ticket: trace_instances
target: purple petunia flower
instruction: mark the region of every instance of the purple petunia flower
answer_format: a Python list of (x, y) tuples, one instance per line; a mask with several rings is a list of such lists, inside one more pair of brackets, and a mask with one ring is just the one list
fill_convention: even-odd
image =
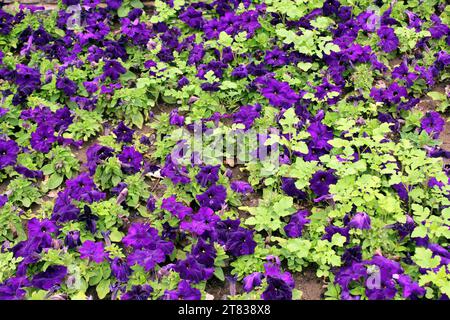
[(379, 45), (383, 51), (387, 52), (391, 52), (397, 49), (399, 45), (399, 40), (396, 35), (393, 28), (387, 27), (388, 26), (383, 26), (378, 29), (377, 33), (380, 39)]
[(315, 172), (310, 180), (310, 187), (313, 192), (317, 195), (319, 196), (323, 196), (329, 194), (329, 187), (331, 184), (335, 184), (337, 182), (337, 178), (333, 175), (333, 170), (328, 170), (326, 171), (320, 170), (316, 172)]
[(279, 67), (286, 64), (288, 60), (287, 59), (286, 53), (278, 48), (275, 48), (275, 49), (271, 51), (267, 51), (264, 60), (265, 63), (273, 67)]
[(252, 187), (248, 182), (242, 181), (232, 181), (230, 185), (231, 189), (236, 192), (238, 193), (245, 194), (251, 193), (254, 191)]
[(116, 257), (111, 263), (111, 272), (114, 276), (118, 280), (122, 282), (126, 282), (128, 281), (128, 277), (131, 275), (132, 271), (131, 269), (126, 262), (126, 261), (120, 258)]
[(218, 211), (222, 209), (222, 208), (225, 203), (227, 195), (225, 186), (220, 185), (214, 185), (209, 188), (203, 193), (196, 196), (197, 199), (202, 207), (208, 207), (215, 211)]
[(44, 176), (42, 171), (40, 170), (31, 170), (23, 166), (22, 166), (18, 165), (20, 166), (15, 166), (14, 169), (17, 173), (21, 174), (25, 177), (27, 178), (38, 179), (42, 179), (43, 177)]
[(65, 245), (70, 249), (74, 248), (80, 245), (81, 245), (80, 232), (76, 230), (73, 230), (68, 232), (64, 240)]
[(30, 142), (31, 146), (34, 150), (44, 153), (48, 153), (49, 152), (51, 148), (53, 143), (56, 142), (56, 138), (54, 135), (54, 129), (46, 125), (41, 125), (37, 127), (37, 129), (31, 134), (31, 138)]
[(178, 285), (177, 289), (175, 290), (166, 290), (164, 293), (164, 299), (167, 300), (200, 300), (201, 298), (201, 293), (199, 289), (192, 287), (191, 286), (188, 281), (184, 280), (181, 280)]
[(442, 131), (444, 130), (445, 122), (445, 121), (440, 115), (440, 114), (434, 111), (430, 111), (432, 112), (427, 112), (425, 116), (422, 118), (421, 123), (421, 128), (430, 135), (434, 138), (437, 139)]
[(142, 266), (146, 272), (154, 269), (157, 264), (165, 261), (166, 257), (165, 253), (160, 249), (143, 249), (141, 250), (136, 250), (128, 256), (127, 261), (128, 265), (131, 266), (138, 264)]
[(19, 152), (19, 148), (17, 144), (14, 140), (8, 140), (0, 139), (0, 169), (2, 169), (8, 166), (13, 165), (16, 163), (18, 154)]
[(292, 289), (286, 282), (281, 279), (275, 277), (269, 276), (268, 275), (267, 280), (268, 285), (266, 289), (262, 294), (261, 297), (264, 300), (291, 300), (292, 298)]
[(30, 285), (29, 281), (26, 276), (22, 277), (12, 277), (8, 279), (4, 282), (0, 284), (0, 300), (21, 300), (26, 296), (26, 292), (23, 288)]
[(241, 228), (236, 231), (230, 233), (226, 242), (225, 247), (226, 251), (233, 255), (237, 257), (239, 256), (253, 254), (257, 244), (253, 239), (253, 231)]
[(214, 266), (214, 262), (217, 255), (213, 244), (210, 244), (206, 242), (201, 238), (199, 238), (196, 245), (192, 248), (191, 254), (198, 262), (206, 267), (210, 267), (213, 268)]
[(133, 174), (139, 172), (141, 168), (141, 164), (143, 160), (143, 157), (141, 153), (137, 151), (134, 147), (132, 147), (126, 146), (128, 147), (124, 147), (122, 151), (118, 156), (119, 161), (121, 162), (123, 171), (129, 174)]
[(59, 78), (56, 82), (56, 88), (63, 91), (67, 96), (71, 96), (75, 95), (78, 89), (78, 88), (77, 84), (73, 81), (66, 77), (62, 77), (64, 78)]
[(215, 223), (221, 219), (215, 214), (213, 210), (208, 207), (202, 207), (196, 214), (192, 215), (191, 221), (183, 221), (180, 225), (180, 229), (185, 230), (198, 235), (203, 235), (207, 231), (212, 231)]
[(49, 290), (55, 286), (59, 285), (63, 281), (66, 276), (68, 271), (66, 267), (61, 265), (52, 265), (47, 268), (46, 271), (38, 273), (39, 274), (34, 275), (31, 281), (31, 286), (44, 290)]
[(301, 210), (291, 216), (290, 219), (289, 223), (284, 227), (284, 230), (288, 236), (288, 237), (295, 238), (301, 237), (303, 232), (303, 229), (305, 225), (310, 223), (310, 220), (306, 218), (309, 214), (308, 210)]
[(152, 228), (149, 224), (133, 223), (128, 230), (128, 234), (122, 239), (122, 243), (126, 246), (133, 247), (134, 249), (138, 249), (147, 248), (155, 244), (160, 239), (158, 235), (158, 231), (154, 228)]
[(284, 192), (286, 195), (299, 199), (305, 199), (307, 195), (306, 192), (299, 190), (295, 185), (295, 179), (291, 178), (283, 177), (281, 179), (281, 188)]
[(90, 240), (86, 240), (78, 250), (80, 254), (80, 258), (83, 259), (88, 259), (96, 263), (100, 263), (104, 261), (108, 256), (108, 253), (104, 251), (104, 246), (103, 242), (94, 242)]
[(245, 292), (249, 292), (253, 290), (256, 287), (260, 286), (264, 277), (264, 275), (260, 272), (255, 272), (247, 276), (243, 279), (243, 289)]
[(206, 187), (208, 184), (212, 184), (216, 183), (219, 179), (219, 175), (220, 165), (213, 166), (211, 165), (200, 166), (200, 171), (197, 173), (196, 178), (199, 183), (202, 187)]
[(261, 106), (260, 104), (254, 104), (256, 105), (251, 105), (241, 106), (237, 112), (233, 114), (233, 122), (236, 123), (240, 123), (245, 125), (245, 130), (249, 129), (253, 126), (255, 119), (260, 118)]
[(192, 256), (190, 255), (185, 258), (187, 259), (177, 261), (176, 266), (175, 264), (174, 270), (179, 273), (181, 279), (188, 280), (194, 283), (198, 283), (202, 281), (207, 280), (211, 278), (214, 272), (214, 268), (210, 268), (206, 267), (199, 262)]
[(148, 300), (148, 299), (153, 291), (153, 288), (149, 285), (145, 284), (147, 285), (133, 285), (130, 291), (128, 291), (124, 294), (122, 295), (120, 299), (123, 300), (134, 300), (143, 301)]
[(181, 220), (185, 218), (187, 215), (191, 215), (192, 213), (192, 208), (184, 206), (183, 203), (179, 202), (176, 201), (176, 196), (173, 195), (169, 197), (162, 200), (162, 202), (161, 209), (165, 210), (169, 212), (176, 217)]
[(361, 212), (357, 212), (352, 218), (348, 224), (348, 227), (356, 229), (367, 230), (371, 229), (371, 220), (367, 213)]
[(103, 69), (103, 78), (107, 78), (108, 77), (112, 80), (117, 80), (120, 76), (120, 75), (125, 73), (126, 69), (120, 64), (120, 62), (113, 60), (106, 60)]
[(402, 274), (397, 276), (394, 275), (394, 277), (402, 288), (403, 290), (403, 294), (402, 292), (403, 297), (407, 299), (409, 298), (413, 298), (424, 296), (426, 292), (426, 290), (420, 286), (419, 285), (419, 284), (413, 281), (409, 275)]
[(108, 7), (108, 9), (113, 10), (117, 10), (121, 7), (122, 3), (123, 0), (106, 0), (106, 3)]
[(113, 131), (116, 136), (116, 141), (121, 142), (128, 143), (132, 142), (133, 136), (133, 135), (135, 131), (125, 125), (123, 121), (121, 121), (118, 125)]

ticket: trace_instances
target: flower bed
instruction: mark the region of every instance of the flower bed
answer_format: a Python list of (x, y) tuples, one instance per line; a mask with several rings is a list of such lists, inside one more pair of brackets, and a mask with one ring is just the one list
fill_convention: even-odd
[(450, 153), (440, 146), (449, 104), (450, 6), (443, 1), (368, 1), (334, 0), (320, 1), (262, 0), (156, 1), (151, 15), (138, 0), (75, 0), (62, 0), (58, 10), (43, 12), (39, 7), (22, 5), (0, 11), (0, 207), (0, 299), (266, 299), (297, 299), (310, 296), (303, 280), (313, 272), (324, 289), (319, 296), (326, 299), (447, 299), (450, 294), (449, 251), (450, 225), (450, 168), (446, 163)]

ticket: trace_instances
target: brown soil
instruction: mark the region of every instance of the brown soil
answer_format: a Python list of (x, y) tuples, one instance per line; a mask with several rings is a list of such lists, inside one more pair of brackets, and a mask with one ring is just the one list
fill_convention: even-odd
[(308, 269), (301, 273), (295, 274), (294, 276), (296, 288), (302, 291), (302, 300), (320, 300), (324, 291), (324, 283), (318, 278), (316, 276), (314, 271)]

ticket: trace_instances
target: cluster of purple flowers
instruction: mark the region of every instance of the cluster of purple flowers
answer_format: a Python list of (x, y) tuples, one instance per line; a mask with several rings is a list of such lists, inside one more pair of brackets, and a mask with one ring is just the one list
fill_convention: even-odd
[(283, 272), (281, 270), (279, 257), (268, 256), (267, 261), (264, 265), (264, 273), (260, 272), (255, 272), (245, 277), (243, 281), (243, 290), (247, 292), (254, 290), (254, 288), (261, 286), (264, 278), (267, 284), (267, 285), (261, 296), (262, 299), (267, 300), (292, 300), (292, 289), (295, 288), (295, 283), (291, 274), (287, 271)]
[[(425, 149), (428, 156), (450, 158), (449, 152), (422, 137), (437, 139), (445, 129), (445, 120), (438, 112), (429, 110), (420, 119), (408, 112), (420, 103), (420, 96), (448, 77), (450, 29), (445, 23), (443, 4), (434, 4), (435, 13), (399, 11), (395, 1), (385, 5), (375, 2), (385, 10), (379, 13), (363, 6), (356, 10), (335, 0), (328, 0), (296, 19), (280, 13), (273, 3), (227, 0), (189, 2), (179, 5), (170, 0), (160, 5), (167, 9), (163, 19), (149, 20), (144, 10), (121, 0), (69, 0), (62, 0), (63, 8), (54, 14), (55, 26), (36, 18), (28, 27), (21, 22), (42, 9), (21, 4), (15, 16), (0, 8), (0, 42), (5, 44), (0, 53), (0, 169), (2, 182), (9, 178), (31, 184), (30, 190), (41, 194), (41, 180), (48, 186), (47, 163), (55, 159), (54, 148), (74, 151), (84, 143), (75, 139), (73, 128), (84, 121), (78, 115), (79, 110), (102, 117), (118, 117), (125, 120), (103, 123), (104, 132), (114, 136), (89, 144), (81, 171), (61, 179), (60, 187), (48, 195), (55, 205), (29, 217), (12, 198), (22, 191), (9, 189), (0, 195), (0, 213), (26, 221), (24, 236), (18, 234), (19, 223), (8, 231), (12, 236), (0, 234), (0, 253), (11, 252), (17, 260), (14, 275), (0, 283), (0, 299), (24, 299), (32, 288), (54, 293), (74, 281), (72, 266), (44, 263), (42, 256), (54, 249), (87, 268), (110, 268), (112, 277), (108, 289), (112, 299), (147, 300), (157, 295), (161, 299), (202, 299), (202, 291), (198, 289), (218, 272), (216, 260), (225, 251), (228, 264), (273, 245), (273, 236), (333, 242), (337, 233), (346, 239), (341, 248), (332, 248), (341, 254), (342, 267), (333, 269), (335, 284), (339, 285), (342, 299), (416, 299), (424, 297), (426, 289), (418, 284), (418, 276), (448, 268), (450, 254), (436, 236), (413, 237), (416, 227), (431, 229), (428, 221), (421, 221), (412, 204), (425, 192), (440, 194), (433, 206), (433, 228), (440, 223), (442, 238), (449, 225), (437, 221), (447, 205), (450, 168), (444, 166), (444, 178), (433, 168), (423, 176), (423, 184), (398, 182), (400, 173), (406, 177), (410, 170), (394, 152), (382, 156), (368, 146), (357, 148), (354, 138), (368, 138), (380, 123), (389, 123), (391, 132), (383, 137), (382, 144), (411, 138), (415, 150)], [(202, 134), (231, 123), (239, 125), (238, 133), (266, 127), (269, 133), (257, 134), (264, 145), (275, 133), (286, 145), (270, 144), (271, 150), (280, 149), (281, 176), (277, 170), (267, 181), (256, 182), (255, 167), (246, 167), (253, 179), (235, 178), (226, 164), (207, 164), (195, 153), (187, 164), (177, 161), (186, 154), (187, 139), (174, 142), (173, 150), (163, 149), (171, 129), (194, 131), (193, 120), (202, 121)], [(381, 231), (379, 214), (361, 205), (348, 208), (344, 217), (323, 219), (331, 207), (341, 206), (333, 191), (344, 187), (338, 182), (357, 172), (379, 173), (375, 165), (367, 166), (371, 156), (377, 157), (383, 170), (394, 164), (398, 176), (384, 175), (379, 193), (404, 209), (406, 220), (385, 225), (384, 232), (403, 243), (401, 258), (376, 254), (366, 261), (362, 252), (372, 245), (358, 239)], [(258, 193), (264, 184), (269, 190), (275, 189), (294, 199), (294, 213), (281, 219), (277, 231), (263, 230), (258, 236), (242, 222), (236, 207)], [(243, 292), (257, 291), (264, 300), (293, 299), (294, 275), (282, 269), (280, 258), (268, 255), (263, 272), (244, 271)], [(148, 117), (144, 105), (121, 98), (122, 88), (140, 89), (141, 84), (147, 85), (146, 97), (176, 98), (178, 106), (154, 121), (164, 135), (153, 140), (129, 124)], [(439, 263), (434, 269), (417, 266), (409, 249), (426, 248)], [(300, 189), (297, 175), (287, 169), (299, 159), (316, 166)], [(181, 281), (161, 291), (137, 278), (158, 281), (170, 274)], [(82, 7), (80, 27), (70, 28), (73, 17), (65, 8), (74, 5)], [(311, 42), (302, 45), (316, 48), (309, 54), (302, 53), (300, 41), (313, 30)], [(426, 36), (403, 43), (402, 28)], [(121, 181), (105, 188), (103, 171)], [(141, 177), (144, 187), (131, 185), (126, 176)], [(335, 137), (353, 146), (339, 152)], [(97, 206), (111, 208), (111, 217), (100, 216)], [(344, 125), (340, 113), (348, 115), (351, 129), (339, 130)], [(132, 196), (140, 202), (131, 209), (127, 194), (143, 192)], [(110, 160), (118, 160), (119, 172), (110, 173)], [(280, 25), (292, 39), (275, 36)], [(250, 151), (256, 160), (268, 159), (257, 150)], [(159, 179), (147, 192), (147, 177)], [(123, 108), (131, 106), (140, 109), (139, 117)], [(296, 149), (298, 133), (305, 148)], [(285, 124), (292, 125), (288, 132), (278, 132)], [(323, 232), (316, 223), (321, 219), (325, 225)], [(55, 164), (64, 171), (65, 162)], [(145, 223), (137, 215), (150, 217)], [(338, 169), (347, 163), (346, 172)], [(295, 113), (295, 121), (286, 115)], [(366, 81), (365, 88), (356, 87)], [(12, 44), (5, 40), (15, 37)]]
[(339, 270), (336, 274), (335, 282), (342, 287), (341, 298), (347, 300), (359, 300), (360, 296), (351, 294), (352, 283), (361, 283), (365, 289), (365, 294), (369, 300), (383, 300), (392, 299), (396, 296), (397, 292), (402, 292), (403, 297), (409, 299), (416, 299), (425, 295), (425, 289), (419, 286), (409, 275), (405, 274), (403, 269), (398, 262), (390, 260), (380, 255), (376, 255), (370, 260), (366, 261), (362, 261), (360, 256), (361, 247), (352, 248), (352, 253), (347, 255), (346, 265)]

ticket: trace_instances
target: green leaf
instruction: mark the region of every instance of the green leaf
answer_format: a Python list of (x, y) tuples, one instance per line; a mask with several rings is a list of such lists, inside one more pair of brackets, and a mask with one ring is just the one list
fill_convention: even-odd
[(415, 254), (412, 258), (415, 263), (419, 266), (423, 268), (435, 268), (439, 265), (441, 260), (439, 256), (432, 257), (433, 253), (430, 249), (419, 247), (417, 248), (416, 249)]
[(96, 288), (97, 296), (98, 294), (99, 299), (102, 299), (106, 297), (106, 296), (110, 291), (110, 279), (105, 279), (101, 281), (100, 282)]
[(120, 242), (122, 239), (124, 235), (123, 233), (117, 230), (117, 228), (113, 228), (110, 235), (110, 240), (113, 242)]
[(46, 187), (51, 190), (56, 188), (60, 186), (62, 184), (64, 177), (61, 175), (54, 173), (56, 174), (51, 175), (48, 181), (47, 182)]
[(224, 273), (222, 268), (220, 267), (216, 267), (214, 273), (214, 274), (220, 281), (224, 281), (225, 279)]

